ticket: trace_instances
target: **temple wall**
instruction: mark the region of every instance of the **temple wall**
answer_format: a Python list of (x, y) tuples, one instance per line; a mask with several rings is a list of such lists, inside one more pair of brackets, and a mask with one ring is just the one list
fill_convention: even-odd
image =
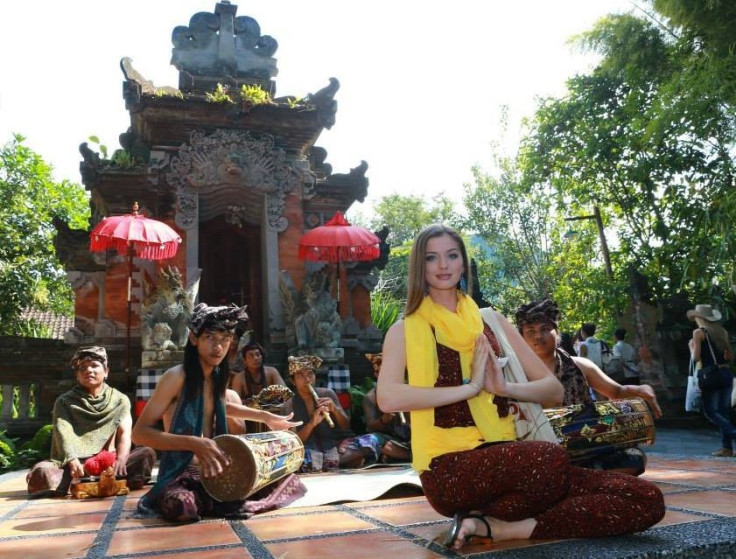
[(284, 215), (288, 220), (289, 224), (286, 230), (278, 235), (279, 270), (285, 270), (289, 272), (297, 289), (301, 288), (302, 282), (305, 275), (305, 269), (304, 262), (299, 259), (298, 254), (299, 241), (303, 234), (303, 211), (301, 199), (295, 195), (288, 195), (285, 199), (285, 206)]
[(353, 316), (361, 328), (364, 328), (372, 324), (371, 318), (370, 297), (369, 291), (363, 286), (359, 285), (354, 288), (351, 292)]

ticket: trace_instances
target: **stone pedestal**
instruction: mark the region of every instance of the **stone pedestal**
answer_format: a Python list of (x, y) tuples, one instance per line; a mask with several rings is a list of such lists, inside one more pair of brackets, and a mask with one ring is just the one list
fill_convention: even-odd
[(159, 350), (155, 351), (149, 350), (142, 351), (142, 360), (141, 369), (161, 369), (166, 370), (176, 365), (183, 363), (184, 355), (184, 350)]

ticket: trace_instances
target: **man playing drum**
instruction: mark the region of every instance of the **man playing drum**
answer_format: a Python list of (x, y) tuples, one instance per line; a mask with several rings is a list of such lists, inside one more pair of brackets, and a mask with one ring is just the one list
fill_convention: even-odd
[[(646, 402), (655, 418), (661, 417), (661, 410), (652, 387), (648, 385), (621, 385), (607, 375), (588, 358), (572, 356), (558, 347), (558, 323), (560, 312), (556, 303), (550, 299), (543, 299), (520, 306), (517, 310), (515, 319), (518, 330), (527, 343), (560, 381), (564, 389), (563, 406), (592, 402), (590, 388), (608, 399), (641, 398)], [(646, 457), (638, 448), (616, 451), (588, 462), (577, 465), (618, 471), (638, 475), (644, 472)]]
[[(229, 373), (225, 359), (236, 327), (247, 320), (244, 306), (210, 307), (200, 302), (194, 310), (189, 326), (189, 338), (184, 351), (184, 363), (168, 370), (162, 377), (133, 429), (133, 441), (162, 451), (157, 483), (139, 502), (139, 512), (158, 511), (164, 518), (174, 521), (197, 521), (203, 516), (231, 516), (246, 517), (253, 513), (286, 505), (304, 493), (304, 487), (294, 474), (264, 489), (269, 494), (258, 493), (257, 504), (246, 501), (217, 502), (202, 487), (201, 479), (217, 476), (230, 464), (230, 458), (211, 438), (228, 432), (227, 417), (266, 423), (271, 431), (299, 426), (298, 422), (290, 421), (291, 415), (285, 417), (243, 406), (235, 393), (226, 389)], [(163, 432), (158, 426), (161, 420), (164, 426)]]

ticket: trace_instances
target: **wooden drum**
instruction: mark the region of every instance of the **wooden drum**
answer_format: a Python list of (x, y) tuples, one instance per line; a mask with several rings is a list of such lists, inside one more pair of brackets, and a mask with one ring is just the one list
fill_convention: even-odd
[(272, 431), (240, 435), (219, 435), (213, 439), (224, 452), (230, 456), (231, 463), (222, 474), (212, 478), (203, 478), (202, 483), (206, 491), (217, 501), (232, 501), (244, 499), (266, 486), (298, 470), (304, 459), (304, 446), (298, 435), (290, 431)]
[(601, 401), (544, 410), (561, 445), (565, 447), (571, 459), (585, 459), (617, 449), (623, 449), (643, 444), (653, 444), (655, 437), (655, 428), (652, 415), (646, 403), (640, 398)]

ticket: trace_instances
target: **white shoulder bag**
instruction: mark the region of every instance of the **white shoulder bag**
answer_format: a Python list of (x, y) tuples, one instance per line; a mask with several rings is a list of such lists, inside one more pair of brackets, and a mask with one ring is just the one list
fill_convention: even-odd
[[(509, 407), (514, 416), (517, 440), (533, 440), (560, 443), (540, 403), (531, 402), (522, 402), (511, 399)], [(503, 369), (507, 381), (517, 383), (526, 383), (528, 380), (521, 364), (496, 316), (497, 312), (490, 308), (485, 308), (480, 310), (482, 318), (494, 333), (499, 344), (508, 360)]]

